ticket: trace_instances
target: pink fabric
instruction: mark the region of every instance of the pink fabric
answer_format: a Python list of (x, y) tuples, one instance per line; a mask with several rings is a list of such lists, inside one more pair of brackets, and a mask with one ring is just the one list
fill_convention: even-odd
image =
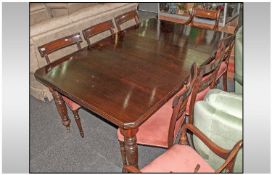
[(68, 98), (64, 96), (63, 97), (62, 95), (63, 99), (67, 105), (71, 110), (76, 110), (80, 108), (80, 105), (79, 105)]
[(217, 79), (219, 79), (223, 74), (223, 73), (227, 71), (227, 64), (224, 62), (222, 62), (220, 66), (219, 70), (217, 74)]
[[(196, 101), (195, 102), (203, 100), (205, 96), (208, 92), (210, 89), (210, 87), (207, 87), (207, 88), (197, 94), (196, 99)], [(191, 98), (191, 96), (190, 96), (187, 103), (186, 110), (186, 115), (190, 114), (189, 113), (189, 110)]]
[[(157, 111), (146, 121), (139, 127), (139, 130), (136, 135), (137, 141), (138, 144), (149, 145), (168, 148), (168, 132), (170, 124), (170, 120), (173, 112), (172, 104), (175, 97), (174, 95), (172, 98)], [(182, 122), (182, 116), (176, 123), (174, 134), (176, 136)], [(123, 136), (120, 132), (119, 128), (117, 132), (118, 140), (124, 141), (124, 137)], [(181, 94), (181, 91), (177, 92)]]
[(193, 173), (198, 163), (200, 166), (198, 172), (203, 173), (214, 173), (215, 171), (194, 149), (189, 146), (185, 145), (174, 144), (170, 149), (169, 149), (164, 153), (154, 160), (149, 164), (142, 169), (141, 170), (142, 172), (147, 173), (151, 172), (154, 173), (167, 173), (171, 172), (182, 173)]

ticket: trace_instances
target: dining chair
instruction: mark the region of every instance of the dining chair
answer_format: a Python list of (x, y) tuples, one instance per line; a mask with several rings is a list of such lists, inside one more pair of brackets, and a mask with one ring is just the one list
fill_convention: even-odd
[(235, 35), (230, 35), (228, 36), (223, 38), (220, 42), (223, 42), (225, 46), (224, 57), (220, 65), (220, 67), (217, 76), (216, 80), (218, 81), (222, 76), (223, 84), (223, 90), (226, 91), (227, 91), (227, 77), (229, 62), (230, 56), (231, 58), (231, 53), (233, 49), (235, 40)]
[[(191, 14), (191, 20), (190, 24), (193, 26), (201, 28), (209, 29), (213, 30), (217, 30), (218, 29), (219, 21), (220, 14), (221, 10), (209, 10), (196, 7), (194, 7)], [(213, 25), (207, 24), (199, 22), (200, 21), (196, 22), (196, 19), (201, 20), (205, 19), (209, 20), (215, 24)]]
[[(199, 67), (197, 77), (194, 86), (193, 86), (191, 95), (189, 98), (186, 109), (186, 116), (188, 120), (187, 121), (188, 123), (193, 124), (194, 120), (194, 111), (195, 103), (204, 99), (205, 95), (212, 89), (215, 88), (216, 84), (216, 77), (218, 73), (220, 66), (221, 63), (224, 57), (224, 53), (225, 47), (223, 42), (222, 41), (219, 45), (217, 50), (214, 56), (211, 57)], [(192, 147), (194, 147), (193, 136), (194, 135), (190, 134), (190, 139)]]
[[(92, 43), (90, 42), (90, 38), (91, 38), (98, 35), (108, 31), (110, 32), (110, 36), (115, 36), (113, 35), (114, 33), (114, 26), (112, 20), (108, 20), (108, 21), (103, 22), (90, 27), (85, 29), (82, 31), (84, 38), (87, 42), (88, 46), (96, 45), (95, 44), (99, 41)], [(102, 42), (100, 42), (98, 43), (102, 44)], [(103, 45), (99, 45), (101, 46)]]
[[(191, 124), (186, 124), (182, 126), (181, 135), (179, 143), (174, 145), (165, 152), (150, 163), (140, 170), (133, 166), (125, 165), (124, 168), (127, 171), (133, 173), (141, 173), (139, 172), (148, 173), (222, 173), (220, 172), (228, 173), (232, 173), (235, 162), (236, 157), (238, 152), (243, 145), (243, 141), (241, 140), (234, 145), (231, 150), (228, 150), (219, 146), (211, 140), (205, 135), (197, 128)], [(188, 144), (187, 134), (189, 130), (192, 133), (197, 137), (210, 149), (218, 156), (225, 160), (223, 164), (217, 169), (212, 168), (198, 152)]]
[(118, 31), (122, 31), (121, 26), (122, 25), (127, 22), (131, 20), (134, 20), (136, 25), (140, 24), (139, 23), (139, 17), (137, 11), (132, 11), (128, 12), (124, 14), (120, 15), (116, 17), (115, 18), (115, 23), (117, 27)]
[(197, 77), (192, 92), (191, 96), (189, 98), (189, 102), (187, 103), (186, 114), (189, 119), (189, 123), (193, 124), (193, 116), (194, 106), (197, 101), (203, 100), (208, 91), (216, 86), (216, 80), (220, 66), (224, 57), (225, 46), (223, 42), (219, 42), (221, 43), (218, 46), (218, 48), (215, 54), (215, 56), (210, 57), (207, 61), (200, 65)]
[[(46, 59), (47, 64), (51, 63), (51, 62), (48, 55), (54, 52), (72, 45), (77, 45), (78, 50), (82, 49), (81, 48), (80, 44), (82, 41), (80, 34), (81, 33), (77, 33), (58, 39), (38, 47), (38, 48), (40, 55)], [(78, 111), (81, 106), (65, 96), (62, 96), (64, 101), (71, 110), (73, 113), (75, 120), (80, 132), (80, 134), (82, 138), (84, 137), (84, 133), (82, 127)]]
[[(178, 95), (174, 96), (169, 100), (159, 109), (147, 120), (140, 126), (136, 136), (137, 140), (137, 144), (139, 144), (159, 147), (168, 148), (172, 146), (174, 142), (178, 132), (185, 119), (185, 111), (188, 99), (190, 95), (196, 78), (197, 72), (197, 67), (195, 63), (191, 66), (191, 73), (185, 81), (183, 85), (180, 89)], [(119, 129), (118, 128), (117, 134), (120, 145), (120, 149), (123, 162), (123, 166), (127, 164), (125, 151), (124, 144), (124, 138)]]

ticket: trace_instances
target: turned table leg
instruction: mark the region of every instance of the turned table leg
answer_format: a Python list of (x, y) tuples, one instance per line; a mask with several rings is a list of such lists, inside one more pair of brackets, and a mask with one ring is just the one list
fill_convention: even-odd
[(127, 170), (125, 169), (124, 168), (125, 165), (127, 165), (126, 155), (125, 150), (125, 146), (124, 142), (119, 140), (120, 149), (121, 155), (123, 166), (122, 172), (125, 173), (127, 173)]
[(67, 109), (64, 101), (62, 97), (58, 92), (53, 90), (54, 89), (50, 89), (50, 93), (51, 92), (55, 102), (57, 109), (58, 112), (62, 120), (63, 125), (67, 128), (68, 131), (70, 128), (70, 120), (67, 113)]
[(122, 134), (124, 137), (124, 143), (125, 153), (127, 164), (128, 165), (132, 165), (138, 168), (138, 148), (137, 143), (136, 134), (138, 130), (138, 128), (132, 129), (121, 129), (120, 127), (120, 130)]

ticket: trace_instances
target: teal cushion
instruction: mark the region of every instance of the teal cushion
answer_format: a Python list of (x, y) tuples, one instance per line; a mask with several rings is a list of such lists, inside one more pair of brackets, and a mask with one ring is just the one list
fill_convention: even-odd
[(243, 95), (230, 92), (226, 92), (218, 89), (211, 89), (206, 95), (204, 99), (208, 104), (212, 106), (218, 110), (220, 110), (233, 116), (242, 119), (242, 96)]
[[(194, 125), (202, 131), (209, 138), (217, 144), (222, 147), (226, 149), (231, 149), (238, 141), (242, 139), (242, 119), (238, 117), (232, 115), (221, 110), (219, 110), (210, 105), (205, 101), (200, 101), (195, 104), (194, 113)], [(194, 137), (194, 144), (196, 149), (204, 159), (206, 159), (209, 164), (215, 169), (219, 168), (223, 164), (224, 160), (215, 154), (203, 143), (196, 137)], [(240, 150), (236, 159), (234, 168), (234, 172), (242, 172), (242, 150)]]
[[(235, 74), (234, 79), (235, 77), (235, 82), (240, 84), (242, 87), (243, 83), (243, 53), (243, 38), (242, 27), (240, 27), (236, 34), (235, 43), (235, 50), (234, 48), (235, 56)], [(235, 87), (235, 91), (236, 93), (241, 89)], [(240, 94), (243, 91), (239, 91)]]
[(237, 81), (235, 81), (235, 93), (238, 94), (242, 94), (243, 92), (243, 88), (241, 84)]

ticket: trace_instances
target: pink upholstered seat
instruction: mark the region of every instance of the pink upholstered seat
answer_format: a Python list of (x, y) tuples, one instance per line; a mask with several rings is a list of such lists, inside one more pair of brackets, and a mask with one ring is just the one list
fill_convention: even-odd
[(173, 172), (173, 173), (177, 172), (182, 173), (193, 173), (198, 163), (200, 166), (198, 172), (205, 173), (214, 173), (215, 171), (193, 148), (187, 145), (183, 145), (175, 144), (169, 149), (164, 153), (154, 160), (149, 164), (142, 169), (141, 168), (141, 172), (148, 173), (148, 172), (157, 173), (168, 173)]
[[(140, 170), (136, 167), (132, 165), (125, 165), (124, 168), (126, 171), (134, 173), (215, 173), (226, 172), (230, 173), (233, 172), (233, 168), (235, 164), (235, 160), (240, 149), (242, 148), (243, 142), (242, 140), (238, 141), (229, 151), (221, 147), (211, 140), (198, 129), (193, 125), (188, 123), (183, 125), (181, 129), (180, 144), (175, 144), (168, 149), (162, 154), (150, 163)], [(225, 160), (219, 168), (215, 170), (210, 166), (204, 158), (203, 159), (194, 148), (188, 145), (188, 131), (199, 138), (211, 151), (219, 156)]]
[[(168, 146), (168, 132), (171, 118), (173, 110), (172, 105), (175, 96), (174, 96), (165, 104), (157, 111), (146, 121), (140, 126), (136, 136), (137, 138), (137, 143), (140, 144), (146, 145), (150, 145), (167, 148)], [(179, 128), (183, 119), (183, 117), (179, 117), (181, 118), (176, 122), (176, 125), (174, 134), (176, 137)], [(120, 129), (119, 128), (117, 132), (118, 140), (123, 141), (124, 141), (124, 136), (120, 133)], [(181, 94), (181, 91), (177, 92)]]
[(68, 106), (72, 111), (79, 109), (81, 107), (79, 105), (68, 98), (64, 96), (63, 97), (62, 95), (63, 99)]
[(219, 71), (218, 71), (217, 75), (217, 79), (219, 79), (223, 74), (224, 73), (227, 71), (227, 67), (226, 62), (222, 62), (220, 65)]

